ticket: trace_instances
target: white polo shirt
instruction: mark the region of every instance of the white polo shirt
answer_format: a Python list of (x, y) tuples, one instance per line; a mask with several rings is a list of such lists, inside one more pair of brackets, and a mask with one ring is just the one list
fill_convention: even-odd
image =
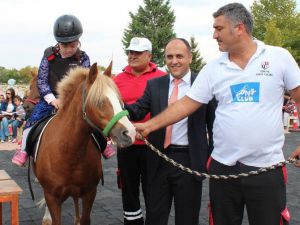
[(228, 53), (224, 53), (217, 59), (206, 65), (201, 71), (187, 94), (187, 96), (201, 103), (207, 103), (215, 96), (218, 102), (213, 130), (214, 138), (214, 149), (212, 155), (214, 159), (226, 165), (235, 165), (237, 161), (250, 166), (264, 167), (272, 165), (285, 160), (282, 151), (284, 140), (282, 119), (282, 109), (284, 89), (285, 87), (289, 90), (293, 89), (300, 85), (300, 71), (297, 64), (289, 52), (283, 48), (266, 45), (260, 41), (256, 41), (257, 45), (257, 50), (250, 60), (245, 69), (242, 69), (233, 62), (229, 61)]

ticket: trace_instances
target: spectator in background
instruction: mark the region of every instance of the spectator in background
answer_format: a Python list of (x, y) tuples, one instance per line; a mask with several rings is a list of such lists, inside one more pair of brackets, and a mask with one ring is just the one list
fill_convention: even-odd
[(8, 88), (6, 91), (6, 97), (5, 101), (1, 103), (1, 111), (2, 117), (0, 131), (0, 135), (1, 143), (3, 143), (6, 141), (11, 141), (9, 138), (9, 132), (8, 125), (12, 123), (13, 121), (13, 113), (14, 113), (16, 108), (14, 103), (13, 100), (15, 96), (15, 90), (12, 88)]
[(13, 132), (12, 139), (12, 143), (16, 143), (17, 142), (17, 138), (18, 128), (20, 128), (23, 124), (25, 120), (26, 114), (22, 104), (22, 99), (20, 96), (16, 95), (14, 99), (14, 103), (16, 107), (16, 109), (14, 115), (14, 119), (12, 123), (12, 128)]
[[(142, 189), (147, 208), (146, 187), (146, 170), (147, 162), (146, 155), (148, 148), (143, 141), (137, 141), (131, 146), (126, 148), (118, 149), (118, 178), (122, 193), (122, 198), (124, 214), (124, 225), (142, 225), (144, 224), (142, 211), (140, 201), (140, 183), (142, 183)], [(146, 38), (135, 37), (131, 39), (129, 47), (127, 48), (128, 54), (128, 65), (122, 70), (124, 71), (113, 78), (120, 91), (124, 103), (134, 103), (137, 99), (143, 95), (146, 83), (149, 79), (162, 76), (166, 73), (160, 70), (159, 70), (155, 64), (151, 62), (152, 54), (152, 43)], [(148, 114), (143, 121), (149, 120), (149, 114)]]
[(2, 104), (5, 100), (5, 98), (3, 94), (0, 94), (0, 109), (2, 109)]
[(284, 131), (285, 133), (289, 133), (289, 126), (290, 126), (289, 122), (290, 116), (292, 116), (296, 108), (295, 101), (291, 98), (289, 93), (287, 91), (284, 96), (283, 107), (282, 111), (283, 113), (283, 119)]

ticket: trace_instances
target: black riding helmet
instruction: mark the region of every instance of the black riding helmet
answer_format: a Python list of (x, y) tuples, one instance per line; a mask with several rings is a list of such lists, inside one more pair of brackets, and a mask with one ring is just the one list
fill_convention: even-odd
[(67, 43), (75, 41), (79, 39), (82, 34), (83, 30), (82, 25), (78, 18), (72, 15), (61, 15), (55, 22), (53, 30), (54, 36), (57, 42), (62, 43)]

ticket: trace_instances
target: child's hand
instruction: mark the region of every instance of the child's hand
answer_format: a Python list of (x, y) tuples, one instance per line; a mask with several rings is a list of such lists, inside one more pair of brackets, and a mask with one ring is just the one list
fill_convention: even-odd
[(60, 105), (60, 100), (58, 99), (54, 99), (56, 100), (53, 100), (50, 104), (56, 108), (57, 109), (59, 109)]

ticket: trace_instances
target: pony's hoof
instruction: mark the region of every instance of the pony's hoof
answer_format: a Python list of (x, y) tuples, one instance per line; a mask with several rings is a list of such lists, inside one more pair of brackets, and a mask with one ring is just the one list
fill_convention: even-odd
[(48, 219), (44, 219), (42, 223), (42, 225), (52, 225), (52, 221)]

